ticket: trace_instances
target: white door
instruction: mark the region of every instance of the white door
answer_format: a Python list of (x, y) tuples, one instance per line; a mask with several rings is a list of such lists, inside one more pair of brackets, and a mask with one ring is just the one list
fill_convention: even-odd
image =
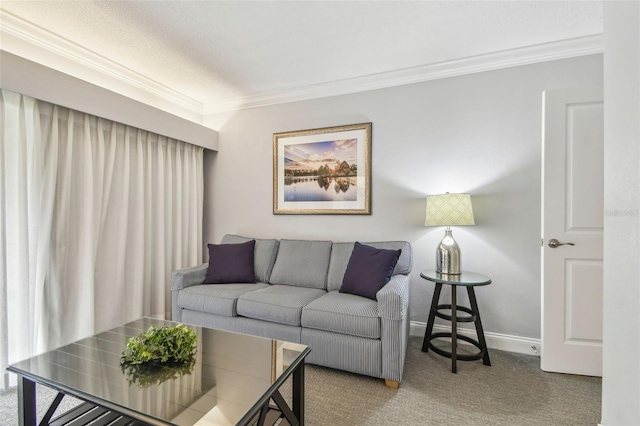
[(542, 332), (541, 368), (546, 371), (597, 376), (602, 376), (602, 319), (604, 175), (603, 89), (599, 88), (545, 91), (543, 95), (542, 246)]

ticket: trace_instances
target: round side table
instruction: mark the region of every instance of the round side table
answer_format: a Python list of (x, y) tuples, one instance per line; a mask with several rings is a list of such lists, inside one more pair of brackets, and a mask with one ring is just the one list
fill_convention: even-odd
[[(491, 365), (474, 290), (474, 286), (481, 286), (491, 284), (491, 279), (483, 275), (470, 272), (463, 272), (457, 275), (449, 274), (442, 274), (434, 270), (427, 270), (420, 273), (422, 278), (435, 283), (435, 287), (422, 348), (423, 353), (431, 349), (436, 353), (452, 359), (451, 372), (457, 373), (457, 360), (466, 361), (482, 359), (484, 365)], [(457, 322), (475, 322), (477, 340), (464, 335), (457, 335)], [(451, 332), (433, 333), (434, 320), (436, 316), (451, 322)], [(458, 339), (464, 340), (479, 349), (479, 353), (469, 354), (457, 354), (457, 343)], [(457, 287), (466, 287), (471, 307), (457, 306)], [(443, 284), (451, 285), (451, 304), (438, 304)], [(433, 345), (432, 340), (438, 338), (447, 338), (451, 337), (451, 352), (444, 350)], [(444, 314), (442, 310), (451, 310), (451, 315)], [(469, 315), (458, 316), (459, 311)]]

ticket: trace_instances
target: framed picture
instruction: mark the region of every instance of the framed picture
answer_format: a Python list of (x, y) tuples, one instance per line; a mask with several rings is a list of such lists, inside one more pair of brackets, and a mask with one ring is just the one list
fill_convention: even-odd
[(372, 123), (357, 124), (298, 131), (275, 133), (273, 137), (274, 163), (273, 214), (371, 214), (371, 139)]

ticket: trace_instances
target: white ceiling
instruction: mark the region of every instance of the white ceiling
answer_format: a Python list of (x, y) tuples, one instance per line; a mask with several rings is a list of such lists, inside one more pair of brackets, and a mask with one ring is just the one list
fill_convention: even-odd
[(3, 1), (0, 5), (3, 33), (35, 43), (84, 65), (101, 63), (93, 71), (105, 73), (141, 88), (152, 88), (202, 114), (223, 110), (369, 89), (451, 75), (451, 69), (469, 67), (481, 71), (483, 62), (501, 63), (509, 55), (508, 65), (588, 53), (601, 43), (603, 1), (274, 1)]

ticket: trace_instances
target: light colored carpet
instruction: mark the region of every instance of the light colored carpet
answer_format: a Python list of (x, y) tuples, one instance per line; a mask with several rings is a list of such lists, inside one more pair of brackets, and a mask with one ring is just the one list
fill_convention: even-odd
[[(17, 394), (16, 389), (6, 391), (0, 391), (0, 425), (5, 426), (18, 426), (17, 405)], [(44, 416), (55, 397), (57, 393), (53, 390), (44, 386), (36, 385), (36, 399), (38, 402), (38, 420), (40, 421)], [(54, 418), (72, 408), (82, 401), (65, 396), (58, 407)]]
[(458, 374), (450, 373), (450, 360), (431, 352), (421, 353), (422, 338), (411, 337), (401, 389), (395, 390), (385, 387), (383, 381), (324, 368), (310, 366), (306, 371), (306, 419), (308, 425), (377, 425), (436, 425), (440, 426), (453, 425), (523, 425), (597, 425), (600, 420), (601, 396), (601, 379), (597, 378), (542, 372), (538, 357), (494, 350), (490, 350), (492, 366), (484, 366), (481, 361), (458, 362)]
[[(450, 372), (450, 360), (431, 352), (421, 353), (422, 338), (411, 337), (403, 380), (399, 390), (387, 388), (382, 380), (309, 365), (306, 369), (306, 424), (310, 426), (403, 425), (493, 425), (533, 425), (596, 425), (600, 420), (601, 396), (601, 378), (546, 373), (539, 369), (539, 358), (533, 356), (490, 350), (492, 367), (484, 366), (481, 361), (459, 362), (457, 375)], [(15, 391), (0, 393), (0, 425), (17, 426), (17, 400)], [(53, 394), (38, 385), (38, 401), (53, 399)], [(282, 393), (288, 399), (290, 383), (286, 383)], [(41, 404), (41, 417), (46, 408)], [(66, 397), (62, 404), (71, 404)]]

